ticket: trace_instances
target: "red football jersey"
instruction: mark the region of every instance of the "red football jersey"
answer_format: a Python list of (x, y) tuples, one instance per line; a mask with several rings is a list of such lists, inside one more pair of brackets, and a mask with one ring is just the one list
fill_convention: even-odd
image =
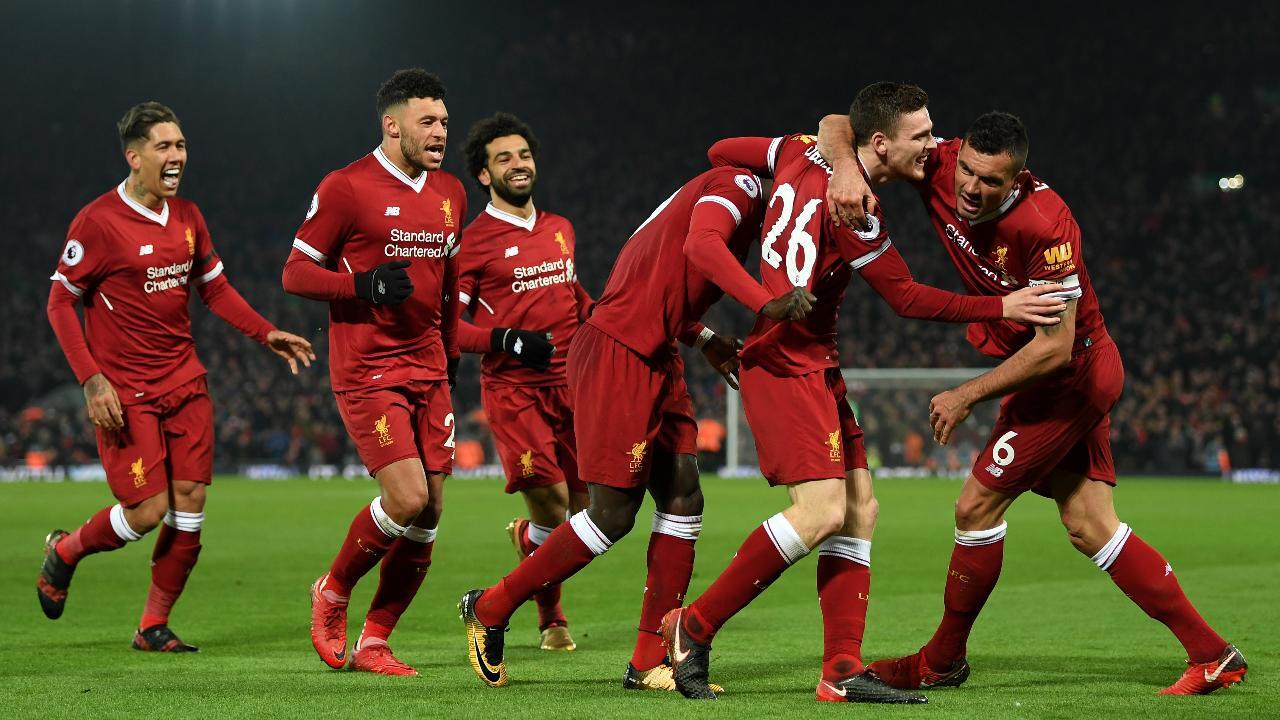
[(400, 305), (375, 305), (360, 299), (330, 300), (330, 373), (334, 392), (367, 386), (392, 385), (408, 380), (444, 380), (447, 376), (441, 329), (445, 259), (457, 254), (466, 207), (465, 191), (456, 177), (444, 171), (423, 172), (412, 180), (387, 159), (380, 149), (325, 177), (314, 195), (309, 212), (294, 240), (291, 259), (299, 253), (333, 271), (352, 273), (366, 271), (384, 263), (399, 260), (411, 261), (408, 272), (414, 287), (411, 297)]
[(86, 340), (92, 356), (125, 405), (148, 401), (207, 372), (197, 357), (191, 333), (189, 298), (191, 286), (204, 284), (222, 275), (224, 267), (214, 248), (203, 216), (193, 202), (180, 198), (168, 198), (159, 214), (131, 199), (122, 184), (83, 207), (71, 224), (63, 252), (52, 278), (81, 300), (84, 307)]
[(458, 299), (469, 309), (474, 325), (486, 329), (500, 327), (552, 333), (552, 342), (557, 348), (547, 372), (525, 367), (515, 356), (501, 352), (487, 352), (482, 357), (482, 382), (493, 383), (544, 386), (565, 384), (565, 353), (585, 313), (580, 301), (587, 295), (579, 291), (574, 258), (576, 238), (572, 224), (564, 217), (537, 209), (528, 220), (488, 205), (465, 229), (467, 245), (459, 254)]
[[(1029, 285), (1059, 282), (1067, 288), (1057, 296), (1067, 299), (1077, 298), (1075, 349), (1086, 347), (1107, 337), (1104, 320), (1083, 259), (1081, 235), (1077, 222), (1061, 197), (1041, 180), (1031, 177), (1018, 187), (992, 216), (969, 222), (956, 214), (955, 170), (962, 139), (940, 141), (926, 163), (926, 179), (917, 186), (937, 234), (969, 293), (1002, 296)], [(998, 358), (1009, 357), (1034, 336), (1032, 327), (1005, 320), (970, 324), (966, 339), (983, 354)]]
[(653, 211), (631, 236), (618, 255), (604, 290), (587, 322), (642, 356), (659, 360), (676, 352), (674, 340), (687, 332), (724, 292), (693, 266), (685, 255), (686, 240), (690, 236), (692, 216), (699, 205), (709, 203), (723, 208), (734, 224), (726, 246), (741, 263), (758, 237), (764, 202), (758, 177), (738, 168), (724, 167), (705, 171), (682, 186)]
[(777, 376), (795, 376), (840, 365), (836, 342), (839, 309), (853, 272), (881, 256), (891, 245), (882, 213), (877, 208), (866, 231), (834, 225), (824, 201), (832, 168), (819, 155), (815, 136), (795, 134), (775, 139), (769, 147), (768, 166), (774, 170), (774, 185), (764, 222), (764, 235), (761, 242), (761, 278), (767, 292), (774, 297), (794, 287), (803, 287), (818, 297), (813, 310), (803, 320), (778, 322), (760, 316), (746, 342), (742, 355), (745, 366), (762, 366)]

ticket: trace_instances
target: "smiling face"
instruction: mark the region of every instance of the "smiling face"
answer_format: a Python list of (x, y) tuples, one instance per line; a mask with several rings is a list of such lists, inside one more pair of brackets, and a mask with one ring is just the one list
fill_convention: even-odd
[(933, 133), (931, 118), (927, 107), (900, 115), (892, 138), (880, 134), (881, 150), (885, 156), (885, 163), (897, 177), (915, 182), (922, 181), (925, 176), (925, 166), (930, 150), (937, 146)]
[(960, 147), (955, 172), (956, 212), (962, 219), (973, 220), (983, 217), (996, 210), (1014, 189), (1022, 168), (1016, 166), (1014, 158), (1008, 152), (991, 155), (981, 153), (966, 142)]
[(136, 183), (148, 195), (160, 200), (176, 195), (187, 160), (186, 140), (179, 126), (173, 122), (160, 122), (151, 126), (146, 138), (135, 140), (126, 146), (125, 155)]
[(390, 137), (398, 140), (400, 152), (407, 163), (419, 171), (433, 171), (439, 169), (443, 161), (448, 133), (448, 114), (443, 100), (435, 98), (409, 98), (406, 102), (388, 108), (384, 117), (384, 132)]
[(487, 158), (485, 167), (478, 175), (480, 182), (488, 187), (500, 198), (510, 204), (518, 207), (526, 204), (531, 196), (536, 179), (536, 167), (533, 153), (526, 139), (519, 135), (508, 135), (496, 138), (485, 146)]

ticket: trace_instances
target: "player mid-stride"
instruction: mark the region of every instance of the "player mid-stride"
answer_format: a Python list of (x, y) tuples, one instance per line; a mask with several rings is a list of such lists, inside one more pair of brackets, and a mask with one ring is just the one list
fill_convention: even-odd
[[(1167, 695), (1205, 694), (1241, 681), (1248, 670), (1243, 656), (1206, 623), (1184, 594), (1170, 564), (1117, 517), (1112, 497), (1116, 480), (1109, 440), (1109, 413), (1122, 391), (1124, 373), (1120, 355), (1106, 328), (1083, 258), (1081, 231), (1061, 196), (1024, 168), (1030, 142), (1022, 122), (1011, 114), (991, 111), (975, 120), (964, 138), (941, 142), (929, 152), (924, 178), (916, 183), (938, 236), (969, 292), (1003, 296), (1029, 286), (1060, 283), (1064, 289), (1056, 294), (1067, 301), (1061, 324), (1033, 329), (1006, 321), (972, 324), (967, 337), (980, 352), (1003, 360), (995, 369), (931, 399), (930, 416), (936, 441), (944, 444), (976, 403), (1001, 397), (1000, 412), (986, 448), (978, 456), (955, 505), (955, 542), (944, 590), (944, 615), (932, 638), (914, 655), (871, 663), (871, 671), (898, 689), (960, 685), (971, 672), (965, 653), (969, 633), (1000, 574), (1006, 528), (1004, 513), (1017, 497), (1028, 490), (1054, 499), (1073, 547), (1093, 560), (1142, 611), (1169, 627), (1188, 653), (1188, 668), (1179, 680), (1160, 692)], [(834, 115), (823, 121), (824, 129), (842, 121)]]
[(381, 561), (381, 575), (364, 626), (349, 660), (353, 669), (392, 675), (415, 675), (417, 670), (394, 657), (387, 639), (415, 596), (429, 567), (442, 507), (443, 481), (453, 468), (454, 422), (449, 383), (458, 353), (456, 341), (456, 270), (454, 263), (466, 209), (464, 190), (457, 178), (439, 169), (444, 156), (448, 119), (442, 82), (424, 69), (398, 70), (376, 93), (382, 141), (370, 154), (326, 176), (318, 187), (285, 267), (282, 284), (289, 293), (330, 302), (330, 379), (346, 429), (370, 474), (377, 480), (382, 494), (358, 511), (332, 565), (312, 586), (311, 636), (314, 647), (326, 664), (338, 669), (347, 662), (347, 607), (354, 584)]
[[(192, 285), (213, 313), (286, 360), (295, 374), (314, 357), (308, 340), (277, 329), (255, 312), (229, 283), (201, 213), (193, 202), (175, 197), (187, 164), (186, 140), (175, 113), (161, 103), (149, 102), (132, 107), (118, 124), (121, 146), (130, 171), (125, 181), (84, 207), (72, 222), (53, 280), (47, 311), (56, 336), (83, 390), (109, 487), (119, 503), (100, 510), (72, 534), (56, 529), (48, 535), (37, 590), (44, 614), (54, 620), (62, 615), (74, 569), (89, 554), (118, 549), (161, 526), (152, 555), (152, 583), (132, 647), (144, 651), (194, 652), (197, 648), (181, 641), (168, 627), (169, 613), (182, 592), (200, 552), (206, 488), (212, 480), (213, 420), (205, 369), (194, 350), (188, 301)], [(73, 305), (83, 303), (85, 318), (83, 329)]]

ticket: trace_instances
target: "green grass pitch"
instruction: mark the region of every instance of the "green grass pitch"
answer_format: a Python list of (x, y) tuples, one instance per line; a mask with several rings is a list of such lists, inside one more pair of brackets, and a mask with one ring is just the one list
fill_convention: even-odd
[[(1003, 576), (970, 641), (973, 676), (962, 689), (931, 692), (928, 706), (907, 708), (815, 704), (822, 627), (814, 589), (814, 558), (803, 560), (722, 631), (713, 650), (713, 677), (728, 690), (711, 706), (664, 694), (623, 692), (618, 682), (629, 656), (642, 591), (649, 511), (643, 510), (634, 533), (565, 586), (564, 602), (579, 649), (570, 655), (540, 652), (532, 607), (516, 615), (507, 641), (511, 686), (497, 691), (483, 687), (470, 671), (455, 605), (463, 590), (495, 582), (516, 560), (502, 528), (522, 507), (493, 480), (451, 480), (432, 573), (391, 641), (399, 656), (420, 668), (421, 678), (389, 678), (326, 669), (309, 644), (307, 588), (329, 563), (353, 513), (375, 493), (372, 481), (253, 482), (220, 477), (211, 490), (202, 558), (172, 619), (181, 637), (203, 647), (195, 657), (134, 653), (128, 646), (147, 589), (150, 538), (116, 553), (90, 557), (78, 571), (64, 617), (53, 623), (42, 616), (33, 590), (43, 535), (54, 526), (70, 529), (110, 499), (102, 484), (0, 484), (0, 616), (4, 621), (4, 662), (0, 664), (0, 717), (471, 717), (475, 718), (756, 717), (1080, 718), (1275, 717), (1278, 690), (1280, 558), (1272, 530), (1280, 503), (1280, 488), (1169, 480), (1123, 480), (1116, 494), (1121, 518), (1168, 557), (1188, 594), (1216, 628), (1241, 647), (1251, 664), (1250, 682), (1205, 698), (1158, 698), (1153, 693), (1179, 676), (1183, 653), (1166, 629), (1142, 614), (1091, 563), (1070, 548), (1049, 501), (1029, 495), (1012, 509)], [(951, 507), (959, 483), (935, 480), (882, 480), (877, 484), (882, 516), (875, 540), (873, 593), (865, 649), (868, 659), (913, 651), (924, 642), (940, 617), (943, 574), (952, 543)], [(691, 592), (701, 592), (727, 562), (746, 533), (783, 506), (785, 495), (759, 481), (710, 478), (705, 479), (707, 509)], [(357, 589), (352, 611), (366, 608), (374, 583), (371, 575)], [(351, 635), (358, 633), (362, 612), (353, 612)]]

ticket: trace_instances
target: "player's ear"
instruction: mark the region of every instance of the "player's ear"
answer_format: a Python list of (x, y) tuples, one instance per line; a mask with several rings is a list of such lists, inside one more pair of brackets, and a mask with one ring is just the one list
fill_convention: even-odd
[(477, 177), (480, 183), (486, 187), (490, 187), (491, 183), (491, 177), (489, 172), (487, 168), (483, 168), (478, 174)]
[(1014, 186), (1017, 187), (1027, 182), (1030, 177), (1029, 169), (1025, 167), (1015, 175), (1014, 182)]
[(386, 136), (393, 138), (400, 138), (400, 132), (397, 121), (390, 113), (384, 114), (382, 119), (383, 131)]
[(125, 148), (124, 153), (126, 161), (132, 172), (133, 171), (137, 171), (141, 169), (141, 158), (140, 154), (135, 146), (131, 144)]

